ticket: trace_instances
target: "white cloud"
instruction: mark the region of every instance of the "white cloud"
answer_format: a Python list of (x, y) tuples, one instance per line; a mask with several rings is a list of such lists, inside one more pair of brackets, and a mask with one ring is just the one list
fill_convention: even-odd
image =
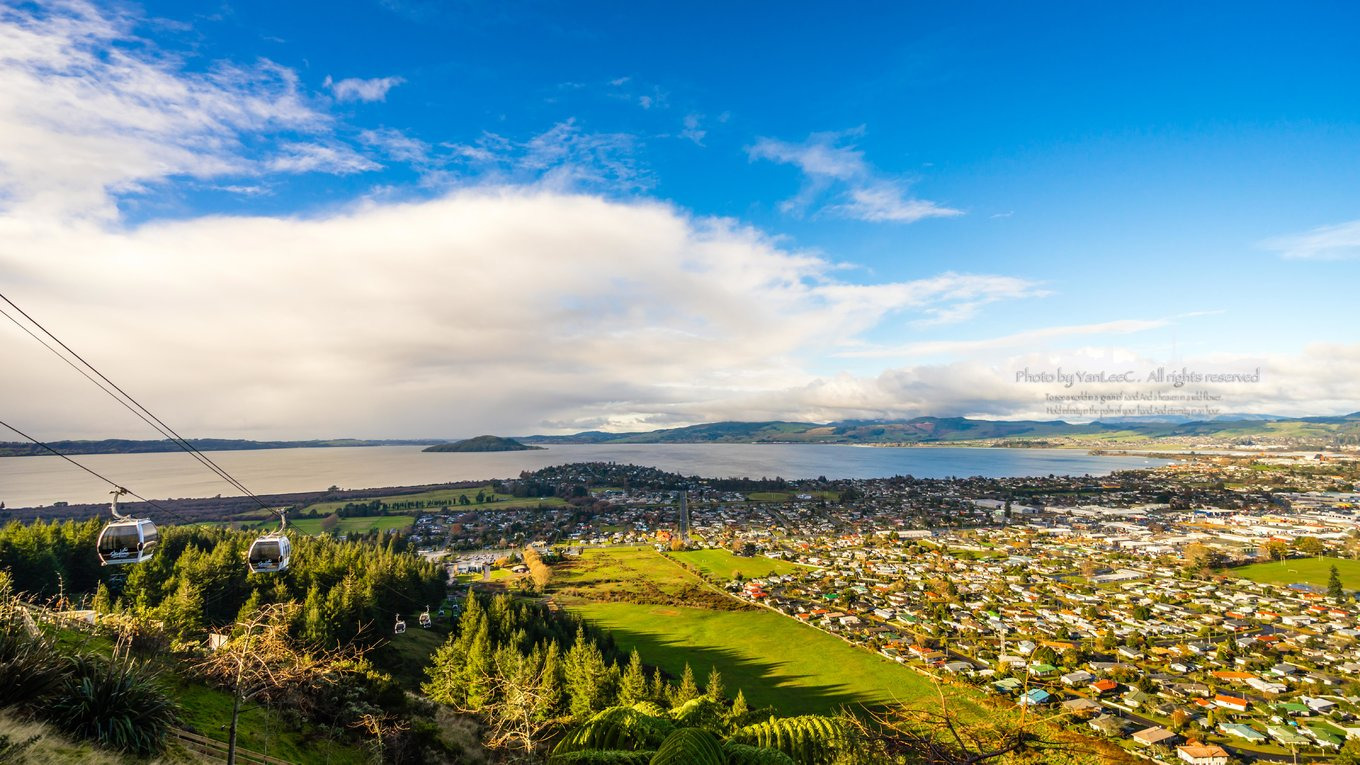
[(707, 134), (707, 131), (701, 128), (701, 124), (702, 116), (697, 114), (687, 114), (683, 121), (683, 129), (680, 134), (680, 137), (690, 141), (699, 146), (704, 146), (703, 141)]
[(862, 129), (842, 132), (815, 133), (802, 143), (792, 143), (770, 138), (761, 138), (747, 150), (751, 159), (761, 159), (798, 166), (805, 176), (803, 187), (796, 196), (780, 204), (782, 211), (800, 215), (828, 195), (832, 201), (822, 209), (829, 214), (862, 221), (911, 223), (925, 218), (958, 216), (961, 211), (911, 196), (906, 182), (880, 176), (865, 160), (862, 152), (847, 140), (862, 134)]
[(1318, 227), (1304, 233), (1270, 239), (1263, 243), (1266, 248), (1279, 252), (1283, 257), (1293, 259), (1332, 260), (1352, 259), (1360, 257), (1360, 220), (1333, 225)]
[(873, 222), (899, 222), (908, 223), (931, 217), (947, 217), (962, 215), (961, 211), (943, 207), (931, 201), (906, 197), (906, 189), (892, 182), (876, 181), (862, 187), (850, 189), (848, 201), (826, 208), (832, 212), (849, 218)]
[(574, 119), (558, 123), (548, 130), (525, 141), (517, 141), (492, 133), (486, 133), (474, 144), (445, 144), (453, 157), (492, 182), (541, 184), (560, 190), (589, 189), (607, 189), (613, 191), (640, 191), (653, 187), (655, 180), (637, 159), (638, 140), (633, 135), (622, 133), (592, 133), (582, 130)]
[[(7, 292), (89, 358), (183, 432), (265, 436), (342, 435), (448, 435), (531, 430), (604, 412), (624, 423), (664, 415), (673, 408), (702, 415), (743, 391), (775, 391), (812, 381), (805, 364), (894, 315), (929, 315), (960, 303), (1023, 296), (1034, 286), (1006, 276), (952, 274), (901, 283), (854, 285), (834, 280), (835, 265), (817, 256), (781, 248), (758, 232), (726, 220), (694, 219), (669, 206), (651, 203), (622, 204), (587, 195), (505, 188), (462, 191), (427, 203), (367, 203), (346, 212), (308, 219), (220, 217), (147, 225), (124, 232), (90, 224), (50, 228), (0, 217), (0, 282), (14, 286)], [(0, 377), (0, 399), (29, 401), (28, 414), (51, 434), (127, 434), (137, 426), (93, 390), (70, 385), (70, 372), (17, 332), (0, 332), (0, 347), (26, 374)]]
[(201, 179), (256, 175), (270, 165), (269, 150), (242, 145), (248, 138), (282, 134), (320, 134), (330, 130), (330, 117), (314, 109), (300, 92), (294, 72), (265, 60), (246, 66), (218, 63), (203, 71), (191, 70), (186, 62), (135, 37), (136, 18), (103, 11), (87, 3), (74, 1), (32, 10), (0, 6), (0, 209), (44, 219), (62, 216), (92, 216), (111, 221), (116, 215), (115, 198), (181, 176)]
[[(1171, 362), (1117, 347), (1085, 348), (1063, 353), (1034, 350), (954, 361), (889, 368), (876, 375), (860, 376), (845, 373), (817, 378), (806, 383), (756, 391), (697, 404), (677, 404), (661, 409), (667, 417), (683, 422), (735, 419), (747, 420), (780, 419), (821, 422), (855, 419), (898, 419), (922, 416), (961, 416), (1018, 419), (1086, 421), (1092, 418), (1052, 412), (1045, 394), (1168, 392), (1168, 385), (1142, 382), (1132, 385), (1092, 386), (1024, 383), (1015, 381), (1018, 369), (1053, 370), (1148, 374), (1160, 367), (1250, 374), (1260, 368), (1260, 382), (1189, 385), (1180, 391), (1202, 391), (1222, 397), (1217, 401), (1166, 405), (1185, 407), (1213, 407), (1221, 413), (1247, 413), (1301, 416), (1355, 411), (1360, 397), (1360, 345), (1356, 344), (1311, 344), (1294, 354), (1276, 354), (1263, 357), (1217, 354), (1188, 362)], [(1108, 402), (1106, 406), (1155, 406), (1147, 401)]]
[(344, 175), (381, 169), (380, 165), (361, 155), (350, 147), (339, 143), (294, 142), (281, 145), (277, 154), (265, 164), (268, 169), (275, 172), (296, 173), (320, 172), (339, 175)]
[(381, 151), (393, 160), (415, 164), (427, 164), (430, 160), (431, 147), (425, 142), (406, 135), (398, 130), (387, 128), (360, 131), (359, 141)]
[(384, 77), (367, 79), (355, 78), (348, 78), (337, 81), (328, 76), (322, 84), (331, 90), (337, 100), (341, 102), (376, 102), (385, 101), (387, 94), (393, 88), (405, 82), (402, 77)]
[(1053, 341), (1065, 338), (1130, 334), (1165, 327), (1171, 323), (1168, 319), (1139, 320), (1133, 319), (1102, 322), (1087, 324), (1049, 327), (980, 340), (942, 340), (920, 341), (892, 347), (867, 348), (838, 352), (836, 356), (846, 358), (886, 358), (901, 357), (914, 358), (934, 356), (953, 356), (1007, 348), (1050, 346)]

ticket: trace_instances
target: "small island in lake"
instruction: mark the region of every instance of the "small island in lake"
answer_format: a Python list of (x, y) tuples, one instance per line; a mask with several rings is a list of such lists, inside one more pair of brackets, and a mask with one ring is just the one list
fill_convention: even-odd
[(429, 446), (421, 451), (428, 452), (499, 452), (506, 451), (539, 450), (544, 447), (523, 444), (513, 439), (488, 435), (483, 435), (459, 441)]

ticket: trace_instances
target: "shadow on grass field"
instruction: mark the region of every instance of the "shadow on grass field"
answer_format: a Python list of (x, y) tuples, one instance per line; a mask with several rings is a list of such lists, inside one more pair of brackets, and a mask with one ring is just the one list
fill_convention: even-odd
[(753, 706), (771, 706), (786, 714), (829, 713), (843, 706), (878, 705), (898, 700), (908, 702), (934, 692), (928, 680), (900, 666), (779, 615), (764, 611), (733, 612), (622, 603), (568, 604), (568, 608), (609, 631), (624, 652), (636, 648), (649, 662), (678, 678), (688, 662), (701, 682), (713, 666), (722, 674), (729, 696), (740, 688)]
[[(563, 606), (613, 634), (616, 642), (625, 652), (637, 648), (646, 661), (679, 678), (687, 662), (702, 681), (712, 666), (720, 670), (730, 694), (740, 687), (752, 705), (773, 706), (783, 714), (827, 713), (843, 706), (878, 705), (893, 703), (938, 703), (933, 681), (906, 667), (779, 613), (746, 605), (743, 610), (727, 610), (709, 605), (710, 599), (727, 599), (702, 583), (697, 576), (649, 548), (588, 550), (581, 560), (562, 566), (558, 599)], [(704, 602), (639, 602), (638, 595), (649, 593), (685, 597), (702, 587)], [(975, 691), (956, 691), (960, 704), (973, 709)], [(742, 608), (734, 599), (729, 605)]]

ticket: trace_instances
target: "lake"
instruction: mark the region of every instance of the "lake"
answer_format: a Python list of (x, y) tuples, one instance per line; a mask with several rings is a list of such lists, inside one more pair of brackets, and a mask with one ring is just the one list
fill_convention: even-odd
[[(206, 452), (211, 458), (256, 494), (321, 491), (333, 485), (349, 489), (516, 477), (522, 471), (571, 462), (610, 461), (651, 466), (678, 473), (708, 477), (869, 478), (908, 475), (937, 478), (955, 476), (1105, 475), (1113, 471), (1166, 464), (1166, 460), (1129, 456), (1095, 456), (1075, 450), (938, 447), (922, 448), (763, 444), (691, 444), (629, 445), (555, 445), (543, 450), (487, 453), (424, 453), (419, 446), (315, 448)], [(171, 453), (84, 455), (74, 459), (149, 499), (230, 496), (239, 493), (184, 452)], [(12, 508), (46, 505), (56, 502), (102, 502), (108, 498), (108, 486), (57, 457), (0, 457), (0, 501)]]

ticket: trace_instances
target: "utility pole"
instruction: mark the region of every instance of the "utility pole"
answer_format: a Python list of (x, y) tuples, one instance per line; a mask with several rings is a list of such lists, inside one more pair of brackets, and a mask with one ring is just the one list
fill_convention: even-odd
[(682, 490), (680, 494), (680, 537), (682, 541), (687, 543), (689, 540), (689, 530), (690, 522), (689, 511), (687, 501), (687, 490)]

